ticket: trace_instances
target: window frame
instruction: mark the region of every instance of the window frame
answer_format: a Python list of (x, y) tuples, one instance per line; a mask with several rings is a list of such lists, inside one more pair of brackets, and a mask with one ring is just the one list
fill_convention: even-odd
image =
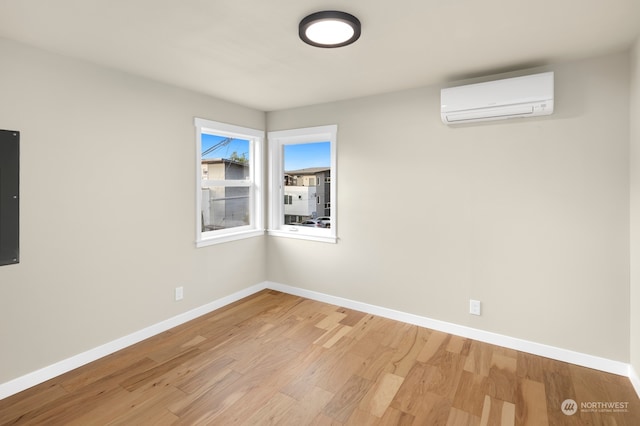
[[(269, 148), (269, 163), (270, 167), (269, 180), (269, 209), (270, 215), (268, 235), (331, 243), (337, 243), (337, 152), (337, 125), (321, 126), (268, 132), (267, 137)], [(284, 219), (284, 146), (289, 145), (320, 142), (330, 142), (330, 194), (329, 198), (331, 223), (329, 228), (318, 228), (287, 225)], [(319, 216), (327, 216), (323, 214)]]
[[(264, 131), (195, 117), (194, 122), (196, 129), (196, 247), (200, 247), (264, 235), (265, 231), (264, 226), (263, 165), (263, 148), (265, 135)], [(245, 140), (250, 142), (249, 161), (249, 179), (244, 181), (232, 180), (202, 179), (202, 134), (237, 138)], [(250, 220), (249, 225), (240, 226), (218, 230), (202, 231), (202, 188), (212, 186), (235, 187), (249, 187), (250, 200), (249, 204)]]

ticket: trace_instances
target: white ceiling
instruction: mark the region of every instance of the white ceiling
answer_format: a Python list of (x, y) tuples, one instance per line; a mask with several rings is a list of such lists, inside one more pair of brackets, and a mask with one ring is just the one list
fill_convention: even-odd
[[(63, 54), (211, 95), (265, 111), (276, 110), (411, 88), (589, 56), (628, 48), (640, 33), (640, 0), (293, 0), (0, 0), (0, 36)], [(356, 15), (362, 21), (362, 35), (356, 44), (338, 49), (319, 49), (307, 45), (298, 39), (297, 25), (305, 15), (321, 10), (342, 10)]]

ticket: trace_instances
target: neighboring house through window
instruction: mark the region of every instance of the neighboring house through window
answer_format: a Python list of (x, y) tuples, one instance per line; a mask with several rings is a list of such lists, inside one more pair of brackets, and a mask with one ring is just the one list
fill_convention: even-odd
[(195, 118), (198, 174), (197, 197), (197, 216), (196, 245), (202, 246), (264, 234), (263, 216), (262, 175), (261, 165), (263, 161), (262, 150), (264, 135), (262, 131), (203, 119)]
[(273, 235), (335, 243), (337, 239), (336, 204), (336, 154), (337, 126), (331, 125), (309, 128), (270, 132), (268, 134), (270, 149), (270, 189), (271, 193), (269, 234)]

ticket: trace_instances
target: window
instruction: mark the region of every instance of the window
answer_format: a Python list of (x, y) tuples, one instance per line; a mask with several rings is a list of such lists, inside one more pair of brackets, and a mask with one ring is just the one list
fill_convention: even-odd
[(195, 123), (197, 131), (196, 143), (197, 161), (197, 218), (196, 245), (199, 247), (264, 234), (262, 206), (261, 168), (262, 148), (264, 132), (257, 130), (196, 118)]
[[(335, 243), (337, 239), (336, 228), (336, 159), (337, 125), (271, 132), (268, 133), (270, 149), (270, 213), (269, 235), (273, 235)], [(292, 199), (285, 198), (285, 194), (292, 195)]]

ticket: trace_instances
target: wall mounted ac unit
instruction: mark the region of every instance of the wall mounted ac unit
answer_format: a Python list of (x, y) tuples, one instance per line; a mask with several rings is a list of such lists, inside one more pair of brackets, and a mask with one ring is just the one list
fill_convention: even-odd
[(537, 74), (449, 88), (441, 89), (441, 117), (443, 122), (449, 125), (453, 124), (514, 118), (539, 116), (552, 114), (554, 109), (554, 72)]

